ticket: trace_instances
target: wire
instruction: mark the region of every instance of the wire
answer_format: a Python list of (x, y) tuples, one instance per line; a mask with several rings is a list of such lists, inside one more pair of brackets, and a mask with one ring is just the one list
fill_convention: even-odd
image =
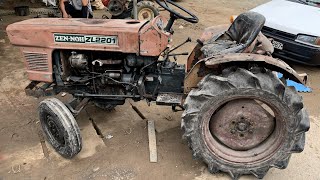
[(104, 76), (107, 78), (119, 84), (123, 84), (130, 85), (136, 88), (138, 87), (134, 84), (125, 82), (118, 81), (108, 76)]
[(140, 72), (143, 73), (144, 69), (158, 62), (159, 61), (155, 61), (141, 68)]
[(98, 76), (96, 76), (92, 78), (87, 79), (90, 80), (101, 77), (105, 77), (119, 84), (123, 84), (130, 85), (134, 87), (138, 87), (137, 86), (131, 83), (123, 82), (116, 80), (110, 77), (105, 74), (93, 72), (88, 71), (88, 72), (96, 75), (100, 75)]

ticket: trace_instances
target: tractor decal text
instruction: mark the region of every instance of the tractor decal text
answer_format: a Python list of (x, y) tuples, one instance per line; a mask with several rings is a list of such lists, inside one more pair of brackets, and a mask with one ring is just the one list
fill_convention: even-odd
[(118, 45), (118, 37), (116, 36), (108, 36), (90, 35), (72, 34), (54, 34), (54, 42), (63, 43), (81, 43), (86, 44), (84, 43), (93, 44), (101, 44), (114, 45)]

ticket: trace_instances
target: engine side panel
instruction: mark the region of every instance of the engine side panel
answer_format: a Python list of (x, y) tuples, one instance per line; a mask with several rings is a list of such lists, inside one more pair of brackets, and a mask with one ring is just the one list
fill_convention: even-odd
[[(20, 47), (24, 58), (27, 71), (30, 80), (34, 81), (49, 82), (53, 82), (52, 52), (56, 49), (81, 50), (113, 52), (139, 54), (139, 31), (141, 27), (145, 25), (146, 21), (141, 22), (133, 20), (105, 20), (101, 19), (97, 20), (89, 19), (50, 19), (42, 18), (40, 19), (31, 19), (9, 25), (7, 28), (7, 34), (12, 44)], [(106, 39), (106, 37), (116, 37), (115, 42), (113, 43), (104, 43), (111, 39)]]
[[(111, 20), (99, 19), (95, 20), (91, 19), (52, 19), (42, 18), (40, 19), (32, 19), (12, 24), (7, 27), (7, 32), (10, 40), (13, 45), (35, 47), (39, 47), (53, 49), (73, 49), (84, 50), (107, 51), (127, 53), (139, 53), (139, 30), (147, 21), (123, 20)], [(81, 37), (76, 38), (79, 36), (88, 35), (100, 37), (110, 36), (117, 37), (117, 44), (107, 44), (103, 42), (95, 40), (95, 41), (90, 40), (90, 37), (87, 37), (88, 40), (82, 41)], [(65, 42), (58, 41), (54, 34), (58, 34), (66, 36), (70, 35), (69, 41)]]

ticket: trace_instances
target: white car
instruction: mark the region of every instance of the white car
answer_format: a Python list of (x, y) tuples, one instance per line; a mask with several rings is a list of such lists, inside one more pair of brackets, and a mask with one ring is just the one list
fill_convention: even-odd
[(274, 0), (253, 9), (250, 11), (258, 12), (266, 17), (266, 24), (262, 31), (266, 36), (273, 39), (272, 43), (275, 48), (274, 56), (286, 60), (291, 60), (310, 65), (320, 65), (320, 0)]

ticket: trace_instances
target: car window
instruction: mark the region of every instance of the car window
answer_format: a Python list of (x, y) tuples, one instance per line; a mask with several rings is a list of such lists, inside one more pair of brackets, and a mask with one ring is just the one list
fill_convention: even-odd
[(318, 7), (320, 8), (320, 0), (287, 0), (290, 1), (295, 2), (308, 5)]

